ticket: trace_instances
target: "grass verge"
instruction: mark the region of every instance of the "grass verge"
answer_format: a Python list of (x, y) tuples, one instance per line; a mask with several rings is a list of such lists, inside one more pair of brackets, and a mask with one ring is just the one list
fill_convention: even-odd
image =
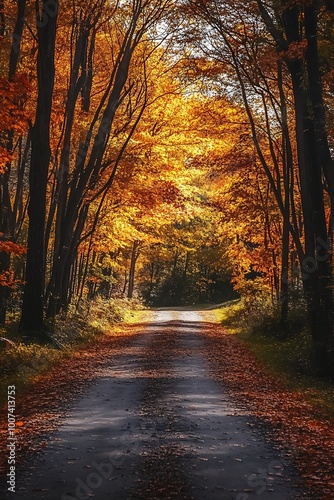
[(298, 310), (292, 310), (290, 314), (289, 333), (286, 337), (281, 335), (278, 318), (272, 315), (265, 314), (260, 318), (258, 314), (253, 317), (241, 299), (214, 310), (217, 321), (223, 325), (229, 333), (233, 334), (243, 342), (270, 374), (280, 378), (286, 386), (301, 393), (305, 399), (314, 407), (315, 416), (326, 419), (334, 417), (334, 390), (332, 382), (318, 378), (312, 355), (312, 341), (306, 323), (304, 311)]
[(61, 346), (61, 350), (51, 345), (41, 345), (35, 342), (27, 340), (23, 342), (18, 333), (18, 322), (14, 321), (0, 329), (0, 336), (10, 341), (0, 341), (0, 364), (1, 368), (0, 379), (0, 407), (7, 401), (8, 385), (15, 385), (18, 393), (42, 374), (48, 371), (53, 365), (57, 364), (63, 359), (69, 357), (84, 345), (94, 341), (104, 335), (116, 335), (120, 323), (132, 323), (140, 320), (141, 316), (145, 314), (140, 303), (134, 300), (120, 299), (109, 301), (99, 299), (93, 302), (85, 302), (76, 310), (71, 310), (66, 314), (60, 314), (54, 322), (48, 324), (52, 337)]

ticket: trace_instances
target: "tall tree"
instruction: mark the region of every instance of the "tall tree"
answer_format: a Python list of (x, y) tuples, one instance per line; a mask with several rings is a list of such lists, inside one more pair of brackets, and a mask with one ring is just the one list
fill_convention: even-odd
[[(3, 131), (1, 141), (6, 147), (8, 160), (6, 162), (4, 172), (0, 172), (0, 240), (15, 242), (15, 228), (16, 218), (15, 207), (13, 207), (10, 192), (10, 181), (12, 162), (11, 156), (13, 151), (14, 139), (14, 128)], [(9, 88), (14, 82), (13, 81), (17, 73), (17, 69), (21, 46), (21, 40), (24, 27), (24, 23), (26, 6), (26, 0), (18, 0), (16, 19), (13, 30), (9, 56), (8, 73)], [(7, 302), (10, 295), (10, 289), (4, 282), (0, 287), (0, 323), (4, 324), (6, 319)], [(1, 251), (0, 254), (0, 274), (8, 274), (10, 270), (10, 252)], [(21, 107), (17, 104), (20, 100), (19, 94), (15, 95), (15, 93), (7, 103), (7, 108), (11, 99), (17, 111)], [(5, 24), (4, 4), (0, 5), (1, 13), (1, 18), (3, 26), (2, 31), (4, 36)]]
[[(334, 347), (333, 314), (332, 273), (330, 258), (331, 249), (328, 237), (323, 185), (323, 175), (326, 178), (330, 195), (333, 203), (333, 169), (334, 163), (330, 153), (326, 129), (319, 59), (317, 32), (318, 23), (317, 19), (320, 2), (315, 1), (299, 4), (292, 2), (282, 3), (280, 11), (274, 11), (275, 19), (268, 11), (261, 0), (258, 0), (259, 11), (265, 24), (275, 41), (277, 48), (291, 75), (295, 108), (296, 138), (305, 234), (305, 256), (301, 263), (303, 281), (308, 307), (308, 313), (316, 360), (320, 371), (334, 377)], [(282, 31), (276, 27), (282, 25)]]
[(29, 180), (29, 188), (30, 198), (28, 210), (29, 219), (28, 244), (26, 271), (26, 282), (24, 293), (20, 326), (21, 331), (30, 331), (35, 332), (37, 336), (43, 336), (44, 326), (44, 304), (45, 248), (46, 192), (51, 151), (50, 146), (50, 125), (55, 69), (54, 65), (58, 4), (58, 0), (36, 0), (36, 21), (38, 45), (37, 68), (38, 94), (35, 121), (32, 129), (31, 140), (31, 158)]
[[(86, 130), (75, 154), (76, 160), (73, 166), (69, 183), (63, 176), (64, 186), (62, 190), (63, 198), (60, 202), (56, 223), (57, 231), (55, 240), (53, 266), (48, 291), (48, 316), (54, 316), (61, 308), (66, 309), (68, 302), (68, 287), (71, 268), (75, 261), (78, 247), (91, 202), (99, 196), (103, 196), (111, 187), (122, 156), (139, 122), (147, 104), (146, 62), (152, 51), (152, 46), (146, 53), (144, 42), (150, 31), (160, 20), (165, 11), (173, 4), (172, 0), (162, 2), (155, 0), (146, 1), (138, 0), (125, 5), (117, 4), (116, 12), (106, 20), (111, 24), (112, 59), (107, 81), (100, 100), (97, 104), (87, 130)], [(123, 104), (123, 122), (120, 128), (120, 136), (124, 139), (117, 149), (113, 158), (108, 157), (110, 142), (117, 113)], [(129, 80), (130, 71), (137, 52), (139, 67)], [(99, 184), (101, 178), (105, 178), (107, 173), (107, 178), (103, 184)]]
[[(226, 2), (195, 0), (189, 2), (194, 12), (210, 26), (211, 32), (207, 35), (204, 28), (204, 37), (217, 36), (206, 45), (206, 54), (233, 69), (240, 88), (245, 108), (251, 125), (253, 141), (259, 158), (268, 178), (282, 215), (285, 228), (283, 242), (287, 249), (287, 225), (297, 248), (308, 311), (309, 322), (317, 365), (321, 372), (334, 376), (333, 349), (333, 303), (331, 281), (330, 248), (327, 241), (327, 231), (323, 175), (326, 177), (329, 193), (332, 193), (332, 159), (330, 154), (326, 132), (317, 42), (317, 13), (321, 2), (271, 2), (265, 4), (260, 0), (245, 5)], [(258, 70), (257, 60), (253, 56), (268, 39), (268, 33), (273, 38), (279, 58), (284, 66), (284, 71), (290, 75), (295, 112), (294, 119), (295, 142), (297, 153), (298, 172), (303, 210), (304, 250), (300, 243), (294, 214), (289, 222), (289, 212), (294, 206), (289, 200), (291, 171), (290, 138), (287, 134), (284, 106), (285, 100), (281, 77), (276, 78), (276, 90), (268, 92), (274, 79), (263, 78), (263, 69)], [(263, 95), (264, 89), (266, 97), (274, 104), (273, 113), (276, 107), (275, 101), (280, 100), (281, 116), (278, 122), (282, 130), (283, 171), (279, 171), (271, 137), (271, 127), (266, 104), (263, 109), (272, 160), (273, 170), (269, 167), (267, 158), (262, 149), (259, 140), (263, 126), (256, 124), (255, 120), (259, 107), (259, 95)], [(285, 177), (283, 199), (280, 179), (282, 172)], [(288, 263), (284, 251), (284, 267)], [(249, 31), (255, 33), (251, 39), (248, 35)], [(263, 23), (258, 23), (258, 13)], [(286, 296), (286, 282), (283, 290)]]

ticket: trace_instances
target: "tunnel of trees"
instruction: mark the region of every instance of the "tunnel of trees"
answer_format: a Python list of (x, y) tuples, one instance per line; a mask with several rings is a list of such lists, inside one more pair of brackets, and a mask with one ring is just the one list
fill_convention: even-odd
[(1, 0), (0, 9), (1, 74), (0, 79), (0, 320), (2, 324), (19, 315), (21, 333), (44, 337), (46, 320), (82, 302), (101, 296), (110, 301), (117, 296), (140, 297), (149, 305), (169, 305), (220, 302), (238, 297), (279, 312), (282, 329), (287, 328), (290, 310), (297, 304), (305, 309), (317, 365), (326, 375), (334, 376), (333, 281), (332, 245), (333, 241), (334, 163), (333, 158), (334, 124), (334, 2), (316, 0), (222, 1), (214, 0), (128, 0), (120, 1)]

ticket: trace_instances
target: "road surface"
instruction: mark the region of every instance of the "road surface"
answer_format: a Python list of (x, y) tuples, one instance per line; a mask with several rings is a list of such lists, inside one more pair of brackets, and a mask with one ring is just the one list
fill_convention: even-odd
[(88, 499), (107, 500), (168, 500), (220, 500), (224, 499), (243, 500), (282, 500), (295, 498), (295, 471), (266, 440), (253, 418), (231, 398), (221, 384), (213, 380), (203, 352), (206, 338), (201, 334), (203, 318), (200, 312), (162, 310), (154, 313), (152, 322), (143, 326), (143, 333), (134, 337), (126, 348), (110, 359), (109, 366), (96, 374), (96, 379), (81, 399), (73, 404), (71, 410), (59, 429), (51, 435), (47, 446), (42, 453), (32, 457), (19, 469), (15, 493), (7, 498), (62, 500)]

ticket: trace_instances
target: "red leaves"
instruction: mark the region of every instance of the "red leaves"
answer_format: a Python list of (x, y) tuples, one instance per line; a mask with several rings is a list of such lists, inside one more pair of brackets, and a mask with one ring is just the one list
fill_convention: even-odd
[(1, 146), (0, 147), (0, 174), (2, 174), (5, 172), (7, 164), (11, 162), (13, 159), (13, 154), (11, 153), (5, 148)]
[(329, 420), (324, 416), (315, 417), (315, 409), (303, 398), (303, 393), (289, 389), (282, 381), (269, 375), (242, 343), (232, 335), (227, 333), (221, 328), (217, 327), (214, 332), (207, 330), (208, 346), (207, 352), (216, 378), (220, 380), (230, 388), (234, 395), (255, 415), (268, 427), (271, 439), (275, 441), (286, 455), (295, 461), (309, 490), (307, 498), (332, 499), (334, 479), (334, 419)]
[[(11, 131), (20, 134), (26, 131), (28, 116), (24, 110), (31, 88), (27, 78), (25, 75), (17, 75), (14, 80), (10, 82), (5, 78), (0, 78), (0, 112), (1, 118), (0, 131)], [(14, 155), (12, 151), (7, 149), (6, 147), (0, 146), (0, 175), (4, 173), (8, 164), (13, 161)]]
[(290, 61), (301, 59), (305, 58), (306, 53), (308, 44), (306, 39), (305, 39), (298, 42), (294, 42), (290, 43), (288, 50), (280, 53), (283, 59)]
[[(0, 253), (3, 252), (11, 254), (18, 256), (23, 256), (26, 252), (26, 247), (23, 246), (6, 239), (2, 239), (3, 237), (3, 233), (0, 233)], [(0, 286), (5, 286), (10, 288), (14, 288), (18, 283), (23, 283), (20, 281), (15, 279), (13, 271), (5, 271), (0, 274)], [(1, 167), (0, 172), (1, 174)]]
[(7, 240), (1, 239), (3, 237), (3, 233), (0, 233), (0, 253), (1, 252), (11, 253), (18, 256), (23, 255), (26, 253), (27, 249), (25, 246), (15, 243), (9, 240)]
[(23, 282), (14, 278), (14, 273), (11, 271), (6, 271), (1, 273), (0, 274), (0, 286), (11, 288), (15, 288), (16, 285)]
[(28, 117), (24, 109), (28, 97), (31, 91), (31, 88), (25, 75), (17, 75), (14, 81), (10, 82), (4, 78), (0, 78), (0, 96), (1, 130), (14, 130), (20, 133), (25, 133)]

